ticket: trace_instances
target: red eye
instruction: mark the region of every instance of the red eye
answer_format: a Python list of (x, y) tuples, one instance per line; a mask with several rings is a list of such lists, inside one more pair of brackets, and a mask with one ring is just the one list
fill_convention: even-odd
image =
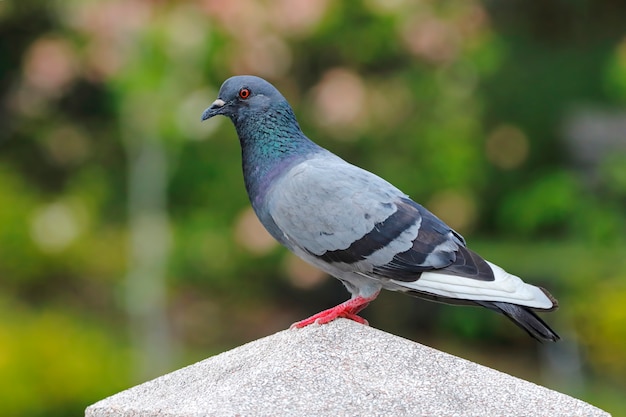
[(245, 99), (249, 98), (249, 97), (251, 93), (249, 89), (247, 88), (242, 88), (239, 92), (239, 94), (238, 94), (241, 99)]

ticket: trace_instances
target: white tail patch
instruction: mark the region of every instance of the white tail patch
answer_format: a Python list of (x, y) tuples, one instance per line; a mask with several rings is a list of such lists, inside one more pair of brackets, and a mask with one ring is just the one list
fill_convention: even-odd
[(505, 302), (540, 309), (550, 309), (554, 307), (552, 300), (546, 296), (540, 288), (523, 282), (520, 278), (507, 272), (495, 264), (487, 262), (493, 271), (495, 277), (494, 281), (484, 281), (453, 275), (429, 272), (424, 272), (418, 280), (411, 282), (406, 282), (391, 280), (397, 286), (404, 288), (456, 299)]

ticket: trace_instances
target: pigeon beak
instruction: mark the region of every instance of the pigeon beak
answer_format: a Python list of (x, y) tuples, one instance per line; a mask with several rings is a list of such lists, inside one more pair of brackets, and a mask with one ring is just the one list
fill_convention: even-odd
[(213, 102), (209, 108), (208, 108), (203, 112), (201, 120), (203, 121), (208, 119), (214, 116), (221, 114), (221, 110), (223, 109), (225, 104), (226, 104), (224, 100), (218, 98)]

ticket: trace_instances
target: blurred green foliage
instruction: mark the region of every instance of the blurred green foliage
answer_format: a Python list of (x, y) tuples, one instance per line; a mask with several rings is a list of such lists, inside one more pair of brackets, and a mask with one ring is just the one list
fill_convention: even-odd
[[(292, 103), (304, 131), (323, 146), (391, 181), (461, 232), (478, 252), (528, 281), (548, 287), (560, 299), (561, 309), (546, 317), (564, 337), (563, 348), (540, 348), (505, 320), (487, 311), (440, 306), (386, 293), (364, 312), (371, 324), (586, 399), (616, 414), (624, 413), (626, 286), (626, 37), (622, 19), (626, 6), (614, 1), (482, 2), (474, 0), (427, 2), (364, 0), (360, 2), (298, 1), (67, 1), (0, 0), (0, 253), (0, 402), (4, 416), (77, 415), (88, 404), (149, 377), (286, 327), (290, 323), (348, 297), (343, 288), (277, 247), (254, 219), (243, 188), (236, 132), (226, 120), (198, 121), (202, 112), (214, 99), (222, 81), (233, 74), (253, 73), (271, 80)], [(155, 275), (154, 283), (136, 289), (139, 275)]]
[(45, 307), (35, 308), (8, 300), (4, 296), (0, 301), (0, 353), (3, 384), (0, 399), (3, 415), (35, 415), (40, 416), (79, 415), (83, 412), (85, 398), (98, 398), (108, 395), (111, 389), (124, 389), (129, 379), (130, 361), (129, 349), (113, 335), (114, 331), (93, 320), (84, 320), (80, 311), (73, 311), (66, 307)]

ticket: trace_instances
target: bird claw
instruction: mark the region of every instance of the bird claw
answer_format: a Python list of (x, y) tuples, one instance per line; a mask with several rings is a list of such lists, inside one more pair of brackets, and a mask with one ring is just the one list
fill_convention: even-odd
[(345, 318), (364, 325), (369, 325), (367, 320), (357, 315), (357, 313), (367, 306), (378, 294), (377, 292), (373, 297), (369, 298), (358, 296), (334, 307), (323, 311), (301, 321), (295, 323), (290, 326), (290, 329), (299, 329), (314, 324), (323, 325), (321, 324), (326, 324), (338, 318)]
[(346, 313), (344, 314), (340, 314), (336, 316), (331, 316), (319, 317), (311, 321), (312, 317), (297, 322), (292, 324), (289, 328), (292, 329), (299, 329), (311, 325), (321, 325), (326, 324), (338, 318), (345, 318), (356, 322), (363, 325), (369, 326), (369, 322), (365, 319), (355, 314)]

